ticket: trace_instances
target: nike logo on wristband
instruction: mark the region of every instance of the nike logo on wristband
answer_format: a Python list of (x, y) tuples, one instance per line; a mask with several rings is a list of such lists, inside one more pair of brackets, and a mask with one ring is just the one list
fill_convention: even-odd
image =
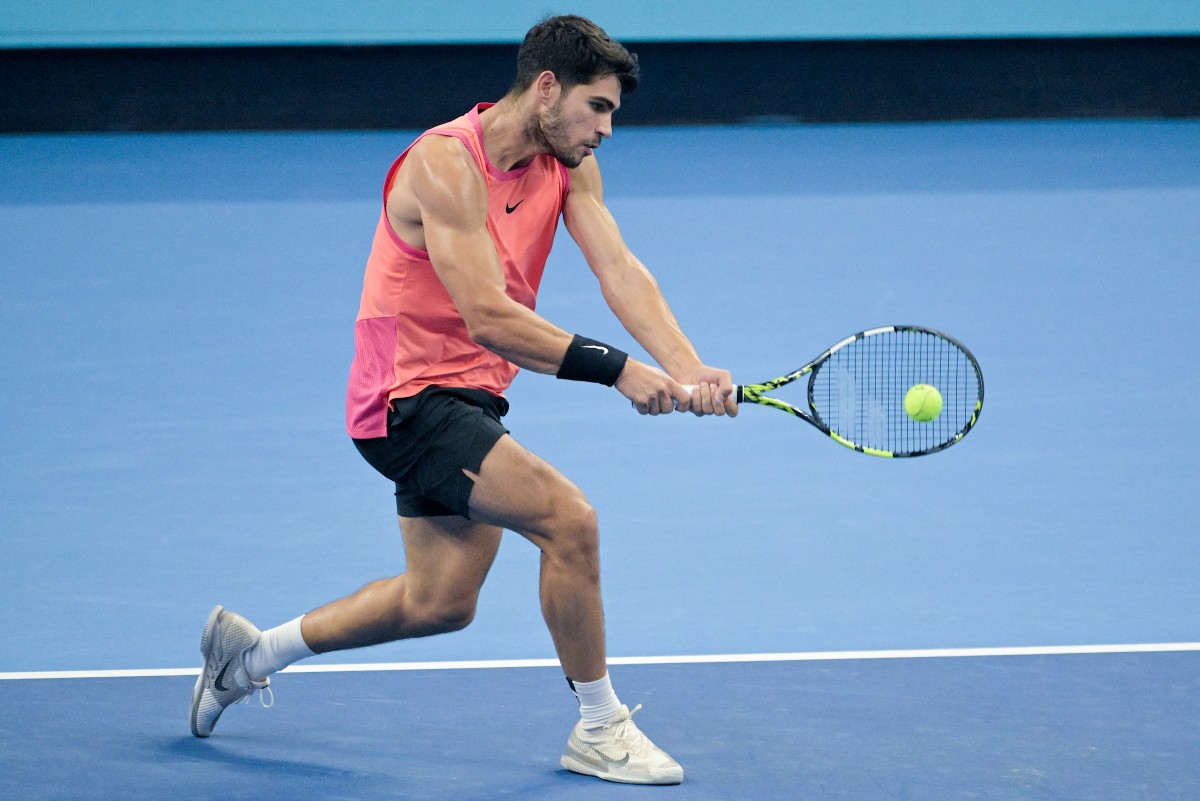
[(606, 347), (595, 345), (586, 345), (582, 348), (590, 349), (594, 349), (602, 351), (602, 355), (608, 355), (610, 350)]

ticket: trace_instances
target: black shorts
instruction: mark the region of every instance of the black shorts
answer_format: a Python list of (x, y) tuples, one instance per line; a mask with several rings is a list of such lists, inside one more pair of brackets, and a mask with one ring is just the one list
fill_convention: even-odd
[(462, 470), (478, 474), (484, 458), (507, 431), (499, 419), (508, 412), (508, 401), (479, 390), (430, 387), (411, 397), (392, 400), (388, 413), (386, 437), (354, 440), (356, 447), (369, 464), (396, 484), (397, 513), (404, 517), (427, 517), (453, 515), (468, 517), (468, 502), (474, 483)]

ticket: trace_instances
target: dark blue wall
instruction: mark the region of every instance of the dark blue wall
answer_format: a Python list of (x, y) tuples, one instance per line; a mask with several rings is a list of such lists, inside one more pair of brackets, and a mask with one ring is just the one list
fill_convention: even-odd
[[(900, 121), (1015, 118), (1131, 118), (1200, 116), (1200, 36), (1160, 37), (640, 43), (629, 45), (641, 58), (644, 82), (619, 111), (619, 124), (725, 123), (766, 119), (813, 122)], [(0, 50), (0, 132), (298, 129), (424, 128), (459, 114), (476, 101), (499, 98), (511, 81), (516, 46), (498, 45), (319, 46), (293, 47), (34, 49)]]

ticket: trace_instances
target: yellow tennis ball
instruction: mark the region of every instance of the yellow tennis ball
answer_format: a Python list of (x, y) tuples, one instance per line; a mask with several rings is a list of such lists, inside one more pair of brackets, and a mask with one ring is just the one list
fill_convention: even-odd
[(906, 413), (915, 420), (921, 422), (928, 422), (934, 420), (941, 412), (943, 405), (943, 400), (941, 394), (935, 387), (925, 384), (919, 384), (910, 388), (905, 396), (904, 405)]

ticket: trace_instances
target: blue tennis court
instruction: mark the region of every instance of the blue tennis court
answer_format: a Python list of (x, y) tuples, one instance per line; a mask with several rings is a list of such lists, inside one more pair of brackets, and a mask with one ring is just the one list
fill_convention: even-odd
[[(594, 798), (663, 793), (682, 798), (1187, 799), (1200, 797), (1200, 613), (1197, 474), (1200, 345), (1193, 328), (1200, 228), (1200, 122), (1147, 121), (834, 126), (743, 126), (620, 130), (600, 151), (608, 204), (706, 360), (755, 382), (799, 366), (845, 335), (880, 324), (913, 323), (948, 331), (970, 347), (983, 367), (988, 393), (979, 425), (960, 445), (931, 457), (896, 462), (853, 454), (776, 411), (746, 407), (737, 419), (639, 418), (616, 392), (526, 373), (513, 385), (508, 428), (582, 487), (599, 511), (613, 684), (642, 727), (684, 765), (688, 778), (675, 790), (612, 786), (563, 772), (557, 760), (576, 713), (538, 610), (536, 549), (515, 535), (503, 543), (472, 627), (457, 634), (316, 658), (274, 679), (275, 707), (231, 709), (210, 741), (192, 739), (185, 719), (201, 626), (215, 602), (271, 627), (404, 566), (389, 485), (362, 461), (343, 432), (343, 392), (353, 346), (353, 324), (384, 171), (414, 132), (0, 136), (1, 371), (4, 459), (0, 464), (0, 795), (15, 798)], [(538, 311), (564, 328), (629, 346), (565, 230), (548, 266)]]

